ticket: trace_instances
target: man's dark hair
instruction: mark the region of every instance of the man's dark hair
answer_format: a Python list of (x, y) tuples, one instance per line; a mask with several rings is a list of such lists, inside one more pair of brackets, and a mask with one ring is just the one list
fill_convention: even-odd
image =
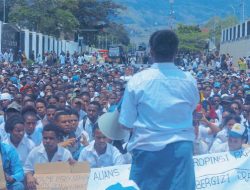
[(35, 108), (31, 106), (27, 106), (22, 109), (21, 114), (25, 121), (28, 116), (32, 116), (36, 118), (39, 118), (37, 116), (37, 112)]
[(7, 120), (4, 127), (6, 132), (9, 133), (14, 130), (16, 124), (24, 124), (24, 120), (22, 116), (20, 114), (16, 114), (14, 115), (13, 115), (7, 119)]
[(58, 96), (52, 95), (48, 97), (47, 96), (47, 101), (49, 101), (49, 100), (54, 98), (54, 100), (55, 98), (58, 103), (59, 101), (59, 100)]
[(78, 111), (74, 109), (71, 109), (70, 111), (70, 115), (73, 115), (77, 116), (78, 120), (80, 116), (79, 115)]
[(89, 92), (82, 92), (81, 91), (80, 96), (86, 96), (90, 97), (90, 96)]
[(102, 108), (99, 102), (95, 101), (93, 101), (88, 104), (90, 105), (94, 105), (98, 107), (98, 111), (101, 111), (101, 107)]
[(47, 104), (45, 100), (41, 98), (39, 98), (36, 100), (36, 104), (39, 103), (45, 104), (44, 105), (46, 108), (47, 106)]
[(179, 40), (177, 36), (173, 31), (169, 30), (159, 30), (161, 31), (157, 31), (151, 35), (149, 42), (150, 47), (153, 54), (153, 58), (157, 61), (173, 61), (174, 58), (177, 53), (178, 49)]
[(47, 107), (47, 109), (53, 109), (57, 110), (57, 107), (54, 105), (49, 104)]
[(55, 133), (57, 138), (60, 139), (62, 135), (62, 132), (58, 126), (52, 123), (50, 123), (46, 125), (43, 127), (43, 133), (46, 132), (50, 132), (51, 131)]
[(66, 115), (70, 115), (67, 111), (64, 110), (56, 112), (53, 119), (54, 121), (58, 121), (59, 117), (62, 116)]
[(227, 124), (230, 120), (234, 120), (237, 122), (235, 123), (240, 123), (241, 121), (241, 120), (240, 116), (233, 114), (229, 114), (231, 115), (226, 116), (224, 120), (224, 124)]

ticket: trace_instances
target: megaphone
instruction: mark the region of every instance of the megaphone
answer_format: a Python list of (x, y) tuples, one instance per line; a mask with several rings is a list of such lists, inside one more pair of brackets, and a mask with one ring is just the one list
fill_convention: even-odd
[(119, 113), (116, 109), (114, 112), (109, 112), (105, 113), (101, 116), (98, 119), (98, 125), (101, 132), (108, 138), (112, 140), (122, 140), (129, 136), (129, 134), (130, 134), (128, 130), (123, 129), (119, 123)]

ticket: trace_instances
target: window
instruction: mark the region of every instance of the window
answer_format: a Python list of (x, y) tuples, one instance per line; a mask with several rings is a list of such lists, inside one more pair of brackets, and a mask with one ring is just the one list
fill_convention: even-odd
[(230, 40), (229, 39), (228, 33), (228, 29), (226, 29), (226, 41)]

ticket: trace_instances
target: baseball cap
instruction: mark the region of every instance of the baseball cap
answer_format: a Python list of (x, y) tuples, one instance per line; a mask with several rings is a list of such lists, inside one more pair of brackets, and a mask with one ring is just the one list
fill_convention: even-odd
[(11, 109), (13, 109), (19, 112), (21, 112), (22, 106), (19, 104), (15, 102), (11, 102), (13, 103), (9, 104), (6, 111), (7, 111)]
[(242, 125), (238, 123), (237, 123), (233, 125), (231, 130), (229, 132), (229, 136), (231, 137), (238, 138), (242, 138), (244, 134), (245, 130), (245, 127)]
[(11, 100), (12, 98), (12, 96), (8, 93), (2, 93), (0, 96), (0, 100)]

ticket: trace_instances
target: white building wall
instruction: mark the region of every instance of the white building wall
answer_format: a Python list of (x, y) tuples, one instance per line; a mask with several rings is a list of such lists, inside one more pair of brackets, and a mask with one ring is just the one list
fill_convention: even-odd
[(29, 44), (29, 34), (30, 34), (29, 30), (25, 29), (26, 30), (22, 30), (24, 31), (24, 36), (25, 34), (24, 39), (24, 51), (26, 55), (27, 59), (29, 59), (29, 47), (30, 49)]
[(36, 32), (31, 32), (32, 36), (32, 51), (34, 51), (35, 58), (35, 60), (37, 56), (36, 47), (36, 38), (37, 40), (36, 36)]
[(49, 51), (53, 51), (53, 42), (54, 44), (53, 40), (54, 41), (52, 36), (49, 36), (50, 42), (50, 46)]
[(242, 57), (246, 57), (250, 56), (250, 39), (240, 39), (242, 40), (238, 40), (231, 42), (226, 42), (221, 44), (220, 47), (220, 54), (226, 54), (228, 53), (233, 56), (233, 60), (235, 64), (236, 64), (239, 58)]
[(42, 41), (43, 37), (42, 33), (38, 33), (39, 39), (38, 51), (38, 55), (39, 53), (42, 57), (43, 53), (42, 50), (43, 52), (42, 48), (43, 44), (43, 39)]
[(44, 43), (44, 50), (45, 52), (44, 53), (49, 51), (48, 46), (48, 35), (44, 35), (44, 40), (45, 38)]

